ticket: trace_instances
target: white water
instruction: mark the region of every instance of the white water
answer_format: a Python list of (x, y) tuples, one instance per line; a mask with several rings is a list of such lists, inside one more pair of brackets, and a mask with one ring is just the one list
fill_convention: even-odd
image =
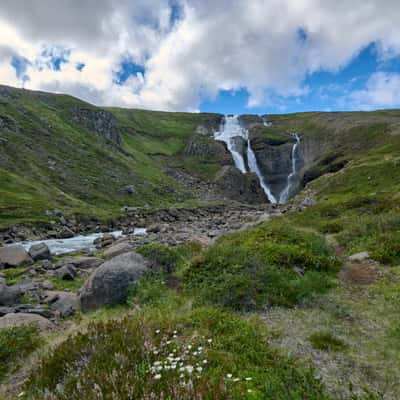
[(283, 204), (287, 202), (288, 201), (293, 182), (293, 178), (296, 174), (297, 170), (296, 169), (296, 150), (300, 142), (300, 138), (297, 133), (295, 134), (294, 134), (296, 141), (293, 146), (292, 149), (291, 153), (292, 169), (291, 173), (288, 175), (287, 180), (287, 184), (285, 188), (280, 195), (279, 202), (279, 203)]
[(234, 149), (234, 137), (241, 137), (247, 141), (247, 133), (240, 125), (238, 121), (238, 116), (236, 115), (234, 116), (225, 116), (224, 122), (221, 126), (219, 131), (215, 132), (214, 137), (216, 140), (226, 142), (227, 147), (231, 154), (236, 167), (243, 173), (246, 173), (247, 171), (245, 163), (243, 156), (239, 152)]
[(264, 179), (259, 169), (256, 158), (254, 152), (251, 147), (250, 141), (249, 138), (247, 142), (248, 144), (247, 152), (248, 158), (248, 162), (250, 171), (256, 173), (259, 179), (260, 184), (268, 198), (271, 203), (274, 204), (278, 202), (271, 192)]
[[(79, 235), (71, 238), (63, 239), (53, 239), (30, 241), (25, 241), (20, 244), (28, 251), (31, 246), (40, 243), (44, 243), (48, 246), (50, 251), (52, 255), (60, 255), (79, 251), (85, 249), (94, 250), (95, 248), (93, 243), (95, 239), (103, 236), (103, 233), (96, 233), (88, 235)], [(135, 228), (134, 235), (142, 235), (146, 234), (146, 228)], [(112, 235), (117, 238), (122, 236), (122, 231), (111, 232)]]
[(246, 166), (243, 155), (236, 151), (233, 147), (235, 137), (240, 137), (247, 141), (247, 158), (249, 170), (257, 175), (261, 186), (270, 202), (274, 204), (278, 202), (272, 194), (262, 175), (257, 163), (257, 161), (249, 139), (247, 130), (241, 127), (237, 115), (233, 116), (225, 116), (224, 122), (219, 131), (215, 133), (214, 138), (217, 140), (225, 142), (229, 151), (230, 151), (236, 167), (243, 173), (248, 172)]

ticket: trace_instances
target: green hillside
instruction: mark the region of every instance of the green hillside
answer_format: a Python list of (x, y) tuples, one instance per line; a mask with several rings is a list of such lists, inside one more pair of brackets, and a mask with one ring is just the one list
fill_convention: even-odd
[[(97, 112), (101, 109), (69, 96), (27, 91), (0, 86), (0, 225), (9, 225), (19, 221), (46, 221), (45, 209), (60, 209), (67, 214), (79, 214), (92, 215), (104, 218), (118, 214), (120, 206), (153, 206), (168, 205), (193, 199), (193, 195), (164, 173), (164, 167), (170, 162), (178, 161), (188, 139), (199, 125), (218, 122), (218, 115), (204, 114), (170, 113), (135, 110), (112, 109), (106, 112), (115, 120), (121, 139), (120, 146), (75, 117), (80, 110)], [(123, 188), (128, 185), (134, 186), (134, 193), (128, 194)], [(192, 166), (196, 170), (196, 159)]]

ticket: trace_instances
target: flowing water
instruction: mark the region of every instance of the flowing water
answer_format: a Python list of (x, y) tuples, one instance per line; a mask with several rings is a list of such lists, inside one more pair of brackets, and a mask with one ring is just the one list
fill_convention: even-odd
[(244, 138), (242, 139), (247, 140), (247, 133), (240, 125), (238, 120), (238, 116), (226, 116), (222, 125), (219, 131), (215, 132), (214, 137), (216, 140), (226, 142), (227, 147), (231, 154), (236, 167), (243, 173), (247, 172), (245, 161), (243, 155), (234, 148), (234, 138), (239, 137)]
[[(259, 180), (261, 186), (270, 202), (274, 204), (278, 202), (271, 192), (271, 191), (265, 181), (258, 166), (257, 160), (248, 137), (248, 132), (240, 124), (237, 116), (225, 116), (224, 122), (219, 131), (215, 133), (214, 137), (216, 140), (225, 142), (231, 154), (236, 167), (243, 173), (252, 172), (256, 174)], [(249, 172), (247, 169), (243, 155), (234, 148), (235, 140), (239, 136), (247, 142), (247, 159)]]
[[(103, 236), (103, 233), (96, 233), (88, 235), (79, 235), (71, 238), (63, 239), (51, 239), (31, 241), (25, 241), (20, 244), (28, 251), (31, 246), (40, 243), (44, 243), (48, 246), (50, 251), (52, 255), (60, 255), (79, 251), (85, 249), (94, 250), (95, 248), (93, 241), (98, 238)], [(135, 228), (133, 235), (142, 235), (146, 234), (146, 228)], [(111, 232), (112, 235), (117, 238), (122, 236), (122, 231)]]
[(292, 148), (291, 155), (292, 166), (292, 170), (290, 174), (288, 175), (287, 180), (287, 184), (285, 188), (280, 195), (279, 202), (279, 203), (283, 204), (287, 202), (289, 198), (291, 191), (293, 183), (293, 178), (296, 174), (297, 170), (296, 169), (297, 165), (296, 160), (296, 151), (298, 146), (300, 142), (300, 138), (297, 133), (294, 136), (296, 140)]

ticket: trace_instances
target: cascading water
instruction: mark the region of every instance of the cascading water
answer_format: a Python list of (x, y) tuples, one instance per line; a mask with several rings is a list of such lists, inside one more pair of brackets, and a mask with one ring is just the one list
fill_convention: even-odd
[(296, 174), (297, 161), (296, 158), (296, 151), (298, 146), (300, 142), (300, 138), (296, 132), (294, 136), (296, 140), (292, 148), (291, 155), (292, 166), (292, 170), (290, 174), (288, 175), (287, 180), (287, 184), (285, 188), (280, 195), (279, 202), (280, 204), (284, 204), (288, 201), (293, 183), (293, 178)]
[(264, 191), (267, 197), (272, 204), (276, 204), (277, 202), (276, 198), (274, 197), (266, 183), (259, 169), (256, 158), (254, 152), (251, 147), (250, 141), (249, 139), (247, 140), (248, 148), (247, 146), (248, 163), (250, 171), (256, 173), (259, 179), (260, 184)]
[(234, 138), (239, 137), (243, 138), (247, 143), (247, 158), (249, 171), (255, 173), (259, 180), (261, 186), (270, 202), (274, 204), (278, 202), (275, 197), (274, 197), (264, 179), (258, 166), (256, 158), (249, 139), (247, 130), (241, 127), (237, 115), (233, 116), (225, 116), (224, 121), (219, 131), (214, 134), (214, 138), (219, 141), (222, 141), (226, 143), (227, 147), (231, 154), (236, 167), (243, 173), (248, 173), (243, 155), (234, 148)]
[(247, 135), (240, 125), (238, 119), (237, 115), (234, 116), (225, 116), (224, 121), (219, 131), (215, 132), (214, 137), (216, 140), (226, 142), (227, 147), (231, 154), (236, 167), (243, 173), (246, 173), (247, 171), (243, 155), (234, 149), (234, 137), (241, 137), (247, 141)]

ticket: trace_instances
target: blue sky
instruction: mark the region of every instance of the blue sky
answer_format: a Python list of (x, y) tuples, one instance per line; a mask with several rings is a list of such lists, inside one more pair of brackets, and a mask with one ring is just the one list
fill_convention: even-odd
[(70, 94), (97, 105), (176, 111), (199, 111), (229, 113), (285, 113), (303, 111), (369, 110), (400, 107), (400, 2), (396, 0), (338, 0), (332, 1), (310, 0), (180, 0), (82, 0), (78, 2), (43, 0), (24, 0), (23, 6), (18, 2), (5, 1), (0, 10), (0, 83), (30, 89)]
[[(400, 57), (392, 57), (385, 59), (380, 56), (376, 45), (372, 43), (366, 47), (347, 65), (334, 72), (322, 71), (313, 73), (305, 77), (303, 84), (308, 89), (303, 96), (296, 96), (284, 97), (272, 94), (269, 103), (260, 107), (247, 108), (249, 93), (244, 89), (233, 91), (220, 91), (217, 97), (213, 100), (203, 101), (200, 106), (201, 111), (239, 114), (245, 113), (268, 114), (275, 114), (308, 111), (330, 111), (355, 110), (354, 105), (346, 102), (346, 95), (355, 91), (363, 90), (372, 74), (383, 71), (387, 74), (395, 74), (400, 73)], [(376, 108), (400, 108), (397, 104)]]

